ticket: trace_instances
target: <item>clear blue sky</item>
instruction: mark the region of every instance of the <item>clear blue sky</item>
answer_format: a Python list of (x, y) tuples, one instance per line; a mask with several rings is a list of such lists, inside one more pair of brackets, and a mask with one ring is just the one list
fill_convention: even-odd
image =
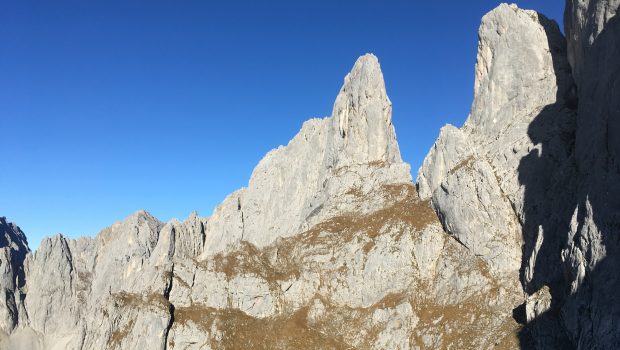
[[(31, 247), (37, 247), (42, 237), (60, 232), (70, 237), (93, 234), (141, 208), (166, 221), (174, 217), (184, 220), (193, 209), (206, 217), (229, 192), (246, 185), (253, 168), (266, 152), (292, 138), (307, 118), (328, 116), (344, 77), (358, 56), (371, 51), (379, 57), (393, 105), (393, 118), (404, 159), (412, 165), (414, 175), (443, 124), (462, 125), (468, 113), (473, 95), (473, 75), (480, 18), (500, 1), (273, 1), (3, 1), (0, 13), (0, 115), (2, 168), (0, 172), (0, 215), (18, 224), (27, 234)], [(562, 20), (563, 1), (528, 1), (518, 2), (521, 7), (535, 9), (556, 20)]]

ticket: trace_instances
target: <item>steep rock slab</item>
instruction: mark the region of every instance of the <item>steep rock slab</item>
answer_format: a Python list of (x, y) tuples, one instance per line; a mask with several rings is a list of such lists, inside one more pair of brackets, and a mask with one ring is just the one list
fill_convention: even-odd
[(587, 79), (591, 79), (592, 75), (583, 72), (588, 52), (600, 33), (604, 30), (606, 23), (614, 17), (618, 11), (620, 4), (620, 0), (567, 0), (565, 9), (564, 20), (565, 31), (568, 42), (568, 58), (570, 62), (576, 82), (580, 85), (583, 76)]
[[(501, 247), (492, 248), (489, 244), (496, 235), (487, 236), (489, 221), (506, 225), (504, 211), (496, 206), (502, 201), (493, 196), (495, 184), (488, 171), (493, 169), (500, 192), (506, 196), (518, 220), (524, 241), (520, 277), (527, 296), (523, 306), (524, 320), (528, 323), (521, 335), (522, 346), (541, 348), (615, 348), (619, 344), (617, 322), (620, 317), (620, 310), (613, 298), (619, 285), (617, 278), (620, 248), (616, 238), (620, 224), (620, 176), (619, 159), (620, 92), (617, 88), (620, 69), (620, 27), (616, 14), (619, 4), (615, 1), (568, 1), (565, 21), (568, 38), (568, 53), (566, 59), (560, 34), (539, 17), (549, 45), (548, 50), (532, 36), (530, 45), (539, 46), (540, 53), (530, 52), (529, 58), (550, 56), (552, 65), (541, 61), (528, 67), (518, 65), (529, 60), (518, 55), (522, 50), (508, 51), (509, 61), (517, 63), (515, 70), (503, 66), (500, 73), (525, 83), (513, 89), (502, 85), (507, 81), (500, 75), (483, 82), (493, 68), (485, 64), (502, 57), (501, 41), (487, 41), (510, 27), (500, 22), (490, 27), (485, 40), (483, 20), (477, 70), (476, 96), (470, 117), (462, 130), (466, 136), (451, 129), (444, 131), (426, 159), (419, 176), (420, 194), (427, 196), (432, 193), (433, 203), (445, 227), (466, 245), (479, 247), (481, 240), (492, 251), (502, 251)], [(470, 226), (479, 218), (481, 234), (464, 234), (457, 220), (463, 216)], [(578, 89), (575, 93), (566, 60), (571, 62)], [(494, 125), (500, 120), (508, 125), (502, 130)], [(505, 22), (510, 14), (505, 10), (503, 16), (494, 16)], [(484, 41), (494, 43), (490, 49), (482, 50)], [(526, 72), (531, 71), (538, 81), (529, 81)], [(518, 38), (508, 46), (520, 48)], [(451, 142), (443, 141), (448, 134), (454, 135)], [(463, 196), (474, 188), (476, 196)], [(521, 35), (528, 32), (523, 29), (513, 31)], [(469, 167), (471, 180), (463, 173)], [(493, 219), (488, 213), (501, 213)], [(447, 174), (441, 170), (452, 167)]]
[[(530, 123), (542, 114), (553, 115), (556, 129), (570, 128), (573, 116), (564, 108), (564, 100), (568, 98), (572, 83), (569, 66), (565, 56), (565, 42), (556, 24), (533, 11), (519, 9), (514, 5), (502, 4), (483, 17), (479, 32), (479, 45), (475, 76), (475, 95), (470, 114), (463, 128), (459, 130), (451, 126), (444, 127), (437, 141), (426, 158), (418, 174), (418, 186), (422, 197), (432, 197), (433, 206), (437, 211), (445, 228), (474, 253), (482, 256), (490, 265), (493, 272), (517, 283), (521, 266), (522, 222), (527, 214), (524, 205), (525, 191), (523, 173), (519, 171), (522, 159), (532, 152), (538, 152), (536, 142), (528, 135)], [(564, 162), (568, 155), (556, 159), (544, 159), (554, 164)], [(542, 134), (540, 139), (554, 138), (555, 134)], [(562, 145), (564, 141), (558, 138), (555, 143)]]
[(620, 342), (620, 307), (615, 299), (620, 283), (616, 277), (620, 267), (620, 245), (617, 239), (620, 229), (620, 104), (620, 18), (617, 14), (620, 1), (567, 1), (565, 21), (571, 60), (573, 70), (578, 77), (577, 82), (579, 99), (574, 153), (577, 170), (575, 195), (568, 204), (568, 212), (565, 216), (561, 258), (566, 278), (563, 285), (565, 292), (555, 299), (561, 306), (563, 325), (573, 344), (582, 348), (616, 348)]
[(20, 321), (25, 319), (22, 302), (22, 293), (21, 289), (25, 282), (24, 270), (23, 266), (25, 258), (30, 251), (28, 247), (26, 236), (17, 225), (7, 222), (6, 217), (0, 217), (0, 296), (0, 329), (10, 333)]
[(565, 20), (566, 32), (570, 33), (568, 44), (573, 53), (572, 62), (575, 74), (581, 74), (577, 80), (579, 103), (577, 123), (577, 136), (575, 150), (577, 164), (583, 174), (593, 173), (593, 169), (605, 172), (610, 171), (620, 174), (620, 103), (618, 97), (620, 93), (620, 85), (618, 55), (620, 48), (618, 40), (619, 24), (620, 20), (616, 14), (620, 5), (620, 1), (614, 0), (604, 1), (567, 1)]
[(417, 186), (421, 200), (427, 200), (432, 197), (433, 191), (437, 189), (449, 174), (451, 170), (455, 169), (459, 164), (464, 165), (463, 161), (473, 156), (473, 147), (469, 142), (469, 138), (467, 133), (460, 129), (448, 124), (441, 128), (439, 135), (429, 153), (425, 158), (422, 166), (419, 170), (417, 177)]

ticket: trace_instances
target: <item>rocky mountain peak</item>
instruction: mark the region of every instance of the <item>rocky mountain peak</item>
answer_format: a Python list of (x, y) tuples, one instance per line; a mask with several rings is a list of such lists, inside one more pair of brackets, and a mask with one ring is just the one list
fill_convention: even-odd
[(531, 10), (523, 10), (514, 5), (501, 4), (483, 17), (479, 29), (479, 41), (475, 74), (474, 97), (470, 114), (465, 124), (465, 130), (477, 136), (476, 142), (487, 142), (495, 135), (503, 132), (512, 125), (529, 122), (535, 116), (529, 113), (537, 107), (555, 103), (558, 97), (562, 98), (572, 86), (569, 66), (566, 57), (566, 42), (557, 24), (543, 15)]
[(12, 250), (17, 251), (23, 250), (25, 252), (31, 251), (28, 247), (27, 239), (24, 233), (18, 226), (13, 223), (7, 221), (6, 217), (0, 217), (0, 247), (11, 247)]
[(172, 220), (165, 224), (142, 210), (107, 228), (93, 238), (68, 239), (58, 235), (44, 240), (36, 254), (30, 254), (23, 232), (0, 217), (0, 323), (0, 349), (259, 349), (412, 349), (531, 349), (616, 348), (620, 341), (620, 304), (617, 300), (620, 242), (617, 238), (620, 225), (620, 104), (620, 23), (616, 16), (620, 0), (567, 0), (568, 47), (557, 25), (536, 12), (503, 3), (483, 17), (480, 27), (474, 102), (464, 127), (444, 126), (419, 172), (416, 192), (406, 163), (401, 160), (392, 121), (391, 107), (378, 60), (372, 53), (360, 57), (345, 78), (330, 117), (309, 119), (287, 145), (271, 150), (255, 168), (247, 186), (231, 193), (207, 220), (193, 213), (184, 221)]
[(377, 57), (372, 54), (367, 54), (360, 57), (354, 65), (350, 73), (346, 75), (343, 85), (335, 101), (332, 113), (332, 122), (340, 140), (334, 144), (341, 153), (339, 160), (339, 164), (365, 163), (374, 161), (383, 162), (401, 162), (400, 154), (392, 122), (392, 105), (387, 95), (382, 72)]
[(520, 333), (521, 348), (616, 348), (618, 343), (617, 321), (620, 307), (614, 300), (618, 282), (606, 277), (617, 273), (620, 247), (617, 239), (620, 204), (619, 167), (620, 141), (619, 85), (620, 22), (617, 15), (620, 0), (568, 0), (565, 15), (566, 41), (556, 24), (538, 13), (503, 4), (484, 16), (480, 27), (474, 103), (463, 128), (444, 127), (426, 158), (418, 176), (421, 197), (430, 199), (446, 231), (488, 263), (490, 269), (510, 281), (518, 280), (525, 297), (514, 311), (515, 318), (526, 326)]
[(353, 187), (362, 187), (366, 190), (383, 184), (411, 182), (410, 167), (401, 160), (393, 125), (391, 103), (386, 93), (384, 82), (378, 59), (373, 54), (366, 54), (358, 59), (346, 77), (334, 104), (332, 117), (310, 120), (304, 123), (298, 134), (285, 146), (281, 146), (269, 152), (254, 169), (248, 186), (233, 193), (217, 208), (207, 224), (207, 240), (203, 257), (220, 252), (243, 240), (259, 246), (270, 244), (277, 238), (289, 236), (300, 230), (345, 210), (363, 212), (369, 208), (356, 208), (340, 197)]

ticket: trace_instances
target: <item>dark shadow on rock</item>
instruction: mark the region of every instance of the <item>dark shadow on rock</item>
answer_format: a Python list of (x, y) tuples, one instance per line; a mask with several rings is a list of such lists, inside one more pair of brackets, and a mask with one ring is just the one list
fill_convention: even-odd
[(2, 267), (2, 277), (7, 283), (10, 279), (9, 285), (0, 285), (0, 291), (4, 291), (3, 300), (10, 314), (9, 331), (17, 325), (19, 309), (19, 305), (23, 303), (24, 295), (21, 291), (25, 284), (25, 275), (24, 262), (28, 253), (30, 252), (26, 237), (19, 227), (14, 224), (7, 222), (5, 217), (0, 217), (0, 247), (3, 251), (3, 256), (0, 265), (2, 265), (3, 260), (8, 258), (9, 267)]
[(19, 227), (12, 223), (7, 222), (5, 217), (0, 217), (0, 248), (9, 248), (11, 252), (11, 270), (16, 278), (16, 287), (19, 288), (23, 287), (25, 283), (24, 261), (27, 255), (30, 251), (25, 234), (21, 230)]
[[(550, 307), (527, 322), (519, 334), (521, 349), (561, 349), (620, 348), (620, 175), (613, 149), (620, 141), (620, 129), (613, 126), (620, 124), (620, 18), (616, 17), (609, 21), (588, 52), (582, 76), (593, 82), (579, 86), (578, 106), (569, 89), (558, 91), (557, 102), (544, 108), (528, 127), (528, 136), (537, 147), (521, 160), (518, 170), (520, 183), (525, 187), (522, 224), (524, 245), (520, 278), (525, 291), (530, 295), (548, 286), (551, 297)], [(589, 144), (580, 144), (581, 138), (575, 136), (578, 128), (588, 123), (598, 123), (602, 125), (588, 125), (590, 129), (602, 128), (591, 136), (606, 138), (592, 143), (594, 148), (601, 142), (607, 146), (600, 150), (595, 149), (584, 160), (576, 150)], [(554, 67), (559, 80), (567, 76), (565, 69), (565, 47), (554, 58)], [(519, 310), (515, 309), (515, 316), (525, 315), (527, 307), (523, 304)]]

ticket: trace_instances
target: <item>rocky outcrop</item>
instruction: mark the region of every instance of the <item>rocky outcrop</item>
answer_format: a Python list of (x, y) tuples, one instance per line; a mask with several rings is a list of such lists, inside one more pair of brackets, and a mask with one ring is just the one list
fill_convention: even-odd
[(602, 1), (567, 1), (565, 24), (567, 34), (569, 38), (568, 46), (579, 93), (579, 111), (577, 121), (576, 161), (582, 173), (587, 173), (592, 169), (612, 170), (620, 173), (620, 143), (619, 139), (620, 125), (618, 114), (619, 103), (617, 97), (619, 93), (617, 72), (618, 68), (617, 55), (620, 50), (618, 42), (618, 27), (616, 15), (620, 2), (616, 0), (606, 0)]
[(615, 348), (620, 342), (616, 325), (620, 314), (613, 296), (619, 285), (613, 277), (618, 270), (618, 243), (614, 238), (620, 226), (620, 195), (618, 157), (618, 121), (620, 117), (618, 82), (620, 35), (615, 15), (618, 9), (618, 1), (567, 1), (565, 27), (568, 38), (567, 45), (556, 26), (538, 14), (504, 4), (485, 16), (481, 26), (474, 101), (471, 113), (463, 128), (444, 127), (418, 174), (420, 196), (431, 199), (445, 229), (491, 264), (512, 275), (518, 273), (525, 296), (523, 304), (515, 309), (515, 317), (526, 325), (520, 335), (522, 348)]
[[(175, 275), (170, 300), (175, 306), (175, 321), (170, 332), (169, 344), (183, 348), (244, 348), (250, 346), (269, 349), (298, 347), (303, 348), (410, 348), (416, 344), (429, 348), (452, 345), (467, 348), (488, 347), (495, 343), (516, 344), (515, 331), (517, 327), (505, 299), (511, 292), (507, 287), (498, 283), (484, 262), (445, 234), (428, 204), (419, 200), (411, 183), (380, 185), (371, 197), (360, 192), (344, 195), (361, 206), (380, 198), (392, 204), (367, 214), (346, 213), (333, 217), (294, 236), (280, 239), (262, 249), (244, 241), (237, 249), (199, 261), (180, 261), (175, 264)], [(473, 337), (474, 327), (483, 327), (494, 337)]]
[(566, 36), (568, 39), (568, 59), (572, 67), (573, 75), (576, 81), (580, 83), (583, 75), (587, 79), (591, 79), (591, 76), (583, 71), (588, 52), (609, 21), (615, 16), (620, 5), (620, 1), (616, 0), (567, 0), (566, 3), (564, 21)]
[(7, 222), (5, 217), (0, 217), (0, 292), (2, 296), (0, 300), (0, 331), (11, 332), (20, 321), (26, 318), (23, 308), (23, 295), (22, 288), (25, 282), (24, 269), (23, 267), (26, 256), (30, 251), (28, 247), (26, 236), (19, 227), (14, 224)]
[(568, 44), (573, 54), (572, 63), (576, 78), (579, 104), (577, 110), (576, 137), (574, 150), (577, 175), (565, 187), (573, 190), (574, 195), (565, 212), (563, 241), (560, 260), (564, 268), (565, 278), (563, 286), (566, 294), (560, 300), (563, 324), (571, 341), (582, 348), (616, 348), (620, 342), (620, 307), (614, 298), (620, 284), (615, 277), (620, 266), (620, 245), (616, 238), (620, 230), (620, 62), (620, 19), (617, 14), (620, 1), (596, 1), (576, 2), (568, 1), (565, 22), (566, 31), (570, 34)]
[(515, 346), (518, 324), (513, 320), (511, 311), (517, 295), (512, 285), (498, 275), (487, 262), (444, 232), (428, 201), (421, 200), (411, 180), (408, 165), (401, 160), (391, 119), (391, 109), (377, 57), (364, 55), (355, 63), (335, 101), (332, 117), (308, 120), (290, 143), (271, 152), (256, 166), (248, 186), (229, 195), (208, 220), (193, 214), (185, 221), (161, 222), (142, 210), (100, 232), (96, 237), (73, 240), (58, 235), (45, 239), (36, 252), (25, 257), (24, 307), (29, 318), (20, 321), (15, 330), (7, 329), (9, 346), (16, 349), (182, 348), (187, 349), (254, 348), (366, 348), (387, 349), (419, 347), (487, 348), (494, 345)]
[(391, 119), (391, 103), (387, 96), (384, 81), (377, 58), (370, 54), (361, 57), (347, 76), (334, 105), (332, 116), (328, 118), (308, 120), (300, 131), (288, 144), (271, 151), (262, 159), (253, 172), (247, 188), (241, 189), (229, 196), (210, 219), (206, 228), (207, 239), (203, 258), (236, 246), (240, 241), (247, 241), (259, 247), (266, 246), (281, 237), (287, 237), (344, 211), (357, 210), (361, 213), (381, 207), (381, 202), (368, 208), (351, 208), (347, 201), (337, 202), (337, 198), (352, 187), (359, 187), (364, 193), (385, 183), (411, 182), (409, 165), (402, 162)]
[[(519, 170), (522, 159), (539, 150), (538, 144), (544, 139), (563, 147), (565, 140), (549, 132), (543, 131), (536, 142), (527, 134), (532, 121), (543, 113), (553, 115), (555, 119), (547, 126), (558, 129), (569, 128), (574, 118), (565, 105), (572, 87), (570, 68), (566, 59), (565, 41), (556, 24), (538, 13), (503, 4), (484, 16), (480, 27), (478, 57), (475, 73), (475, 95), (470, 115), (461, 130), (449, 125), (443, 128), (437, 141), (426, 158), (418, 173), (418, 186), (422, 198), (430, 198), (446, 230), (467, 247), (490, 264), (492, 270), (515, 282), (519, 280), (519, 271), (522, 266), (522, 224), (528, 215), (525, 206), (525, 177), (535, 177), (541, 190), (546, 186), (545, 179), (535, 174), (528, 175)], [(547, 164), (539, 166), (553, 169), (563, 163), (568, 155), (563, 158), (544, 160)]]
[(308, 120), (289, 144), (270, 151), (254, 170), (247, 187), (235, 191), (206, 219), (194, 213), (186, 220), (164, 223), (141, 210), (90, 238), (68, 239), (59, 234), (44, 240), (35, 254), (29, 251), (25, 237), (19, 228), (0, 217), (0, 267), (4, 297), (0, 302), (0, 349), (81, 349), (362, 348), (366, 349), (449, 348), (616, 348), (620, 342), (620, 305), (615, 300), (620, 262), (620, 126), (620, 26), (616, 17), (617, 0), (568, 1), (565, 21), (566, 41), (555, 23), (535, 12), (503, 4), (484, 16), (480, 27), (473, 107), (463, 127), (444, 126), (419, 171), (416, 187), (411, 180), (409, 165), (402, 161), (392, 122), (391, 107), (377, 58), (370, 54), (360, 57), (344, 80), (330, 117)]

